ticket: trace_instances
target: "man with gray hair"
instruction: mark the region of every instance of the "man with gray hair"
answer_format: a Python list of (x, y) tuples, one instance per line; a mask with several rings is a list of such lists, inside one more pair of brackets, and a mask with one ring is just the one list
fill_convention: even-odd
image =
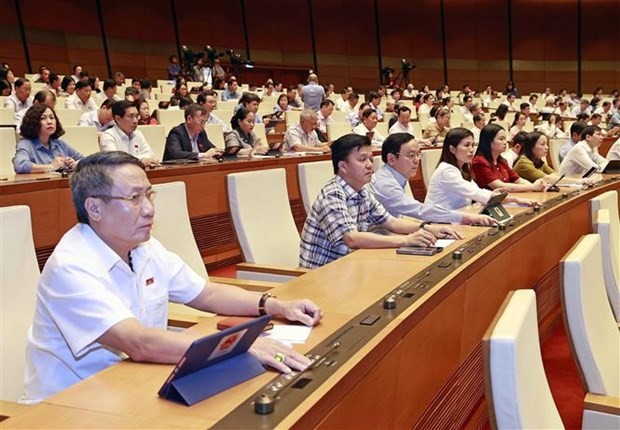
[(311, 73), (308, 78), (308, 84), (303, 87), (301, 91), (301, 97), (304, 104), (304, 108), (311, 109), (315, 111), (319, 110), (321, 102), (325, 99), (325, 92), (323, 87), (318, 84), (318, 77), (315, 73)]
[[(151, 235), (155, 212), (155, 193), (139, 159), (123, 152), (115, 151), (93, 154), (81, 160), (71, 178), (70, 185), (78, 223), (62, 237), (46, 264), (39, 281), (36, 310), (26, 349), (25, 393), (21, 400), (26, 403), (37, 403), (62, 390), (127, 358), (137, 362), (176, 363), (200, 333), (167, 331), (168, 301), (182, 303), (199, 310), (229, 315), (253, 316), (271, 314), (311, 326), (317, 324), (322, 316), (321, 309), (309, 300), (280, 300), (269, 294), (261, 295), (232, 286), (214, 283), (199, 276), (177, 255), (169, 251)], [(270, 339), (260, 337), (249, 350), (263, 364), (285, 373), (306, 368), (311, 361), (293, 349)]]
[(325, 153), (330, 152), (330, 147), (326, 144), (322, 145), (315, 130), (318, 125), (318, 116), (316, 112), (311, 109), (305, 109), (300, 115), (300, 123), (289, 127), (284, 137), (285, 149), (289, 151), (321, 151)]

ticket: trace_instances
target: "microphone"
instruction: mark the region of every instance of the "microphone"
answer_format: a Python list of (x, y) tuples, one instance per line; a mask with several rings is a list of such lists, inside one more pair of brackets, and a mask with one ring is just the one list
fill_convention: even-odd
[(559, 179), (550, 186), (547, 190), (547, 191), (554, 192), (559, 192), (560, 190), (560, 189), (557, 185), (565, 176), (565, 174), (562, 174)]

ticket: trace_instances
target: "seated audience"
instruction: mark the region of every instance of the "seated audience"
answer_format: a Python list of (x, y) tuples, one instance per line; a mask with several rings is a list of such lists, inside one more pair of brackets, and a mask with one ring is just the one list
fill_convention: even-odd
[(382, 98), (381, 94), (377, 91), (371, 91), (368, 95), (369, 106), (376, 114), (377, 121), (383, 121), (383, 111), (380, 106)]
[[(155, 194), (139, 160), (123, 152), (94, 153), (79, 164), (70, 182), (78, 223), (62, 237), (48, 261), (40, 278), (35, 315), (27, 346), (24, 403), (37, 403), (62, 390), (127, 358), (137, 362), (176, 363), (201, 333), (166, 331), (168, 302), (184, 303), (195, 309), (229, 315), (262, 315), (267, 313), (314, 326), (322, 317), (321, 310), (309, 300), (284, 301), (265, 295), (259, 299), (259, 295), (229, 285), (217, 284), (204, 279), (191, 270), (178, 256), (165, 249), (150, 233), (155, 216), (153, 202)], [(249, 350), (263, 364), (285, 373), (306, 368), (311, 362), (305, 356), (276, 341), (259, 337)], [(138, 287), (145, 278), (149, 288)]]
[(520, 155), (522, 151), (523, 146), (527, 137), (527, 132), (521, 131), (516, 134), (513, 138), (508, 149), (500, 155), (506, 162), (511, 169)]
[[(459, 127), (451, 130), (446, 137), (439, 163), (431, 178), (425, 200), (425, 204), (436, 205), (453, 210), (468, 206), (473, 201), (486, 204), (495, 192), (481, 188), (473, 181), (471, 165), (474, 155), (474, 147), (473, 134), (469, 130)], [(527, 205), (536, 204), (533, 200), (518, 198), (509, 195), (504, 201)]]
[(501, 154), (505, 152), (507, 148), (506, 133), (504, 129), (495, 124), (491, 124), (484, 127), (481, 131), (479, 144), (472, 162), (472, 173), (476, 182), (479, 187), (493, 190), (499, 188), (514, 192), (541, 191), (544, 189), (544, 184), (541, 180), (532, 183), (519, 177), (509, 166)]
[(567, 137), (561, 127), (562, 121), (561, 117), (557, 114), (550, 114), (548, 122), (544, 122), (538, 127), (538, 131), (545, 134), (549, 139), (561, 139)]
[[(175, 88), (173, 91), (173, 96), (172, 94), (170, 101), (172, 105), (174, 101), (177, 106), (179, 104), (182, 99), (188, 97), (188, 88), (186, 82), (182, 80), (180, 80), (175, 84)], [(140, 90), (140, 88), (137, 89)]]
[(50, 72), (50, 70), (45, 66), (40, 66), (39, 69), (39, 76), (35, 81), (36, 83), (40, 83), (49, 84)]
[(321, 102), (320, 107), (317, 113), (318, 121), (318, 128), (325, 136), (327, 133), (327, 123), (332, 123), (335, 121), (331, 115), (334, 109), (335, 105), (333, 101), (329, 99), (326, 99)]
[(370, 108), (370, 106), (368, 102), (364, 102), (359, 105), (357, 111), (353, 110), (347, 114), (347, 120), (351, 125), (351, 127), (354, 127), (361, 123), (362, 117), (363, 112), (368, 109)]
[(76, 164), (82, 157), (80, 153), (59, 138), (63, 135), (64, 131), (53, 109), (43, 103), (39, 103), (28, 109), (23, 119), (20, 129), (22, 140), (17, 143), (15, 156), (12, 160), (15, 172), (19, 174), (28, 173), (45, 173), (74, 168)]
[(302, 110), (302, 104), (299, 100), (298, 98), (297, 87), (293, 85), (290, 85), (287, 89), (287, 93), (286, 93), (288, 100), (288, 105), (290, 109)]
[(406, 106), (400, 106), (397, 113), (396, 122), (390, 127), (389, 131), (389, 135), (397, 133), (407, 133), (413, 136), (413, 127), (410, 122), (411, 116), (411, 110)]
[(508, 111), (508, 107), (504, 104), (500, 104), (497, 108), (495, 112), (491, 117), (489, 123), (494, 123), (499, 125), (506, 130), (510, 130), (510, 125), (506, 119)]
[(385, 208), (394, 217), (408, 216), (429, 222), (456, 223), (490, 225), (494, 224), (493, 218), (483, 215), (449, 210), (442, 207), (419, 202), (409, 193), (405, 192), (406, 187), (409, 187), (409, 180), (417, 173), (421, 153), (418, 144), (412, 135), (407, 133), (394, 133), (387, 137), (382, 146), (381, 158), (385, 164), (373, 175), (370, 185), (370, 189), (374, 196)]
[(376, 128), (378, 120), (376, 112), (371, 108), (373, 107), (368, 107), (362, 112), (361, 121), (359, 124), (352, 129), (352, 132), (358, 135), (367, 136), (371, 139), (371, 143), (373, 147), (381, 147), (385, 138)]
[(265, 122), (266, 126), (269, 122), (269, 118), (263, 121), (262, 117), (258, 113), (258, 109), (261, 101), (260, 97), (256, 94), (251, 92), (243, 92), (238, 104), (234, 107), (233, 112), (234, 113), (241, 107), (246, 107), (250, 112), (254, 113), (255, 123), (257, 124)]
[(101, 151), (124, 151), (138, 158), (145, 166), (155, 166), (159, 164), (153, 151), (140, 130), (137, 130), (139, 115), (138, 110), (134, 104), (128, 101), (124, 100), (112, 103), (112, 112), (115, 125), (103, 133), (100, 138), (99, 144)]
[(474, 142), (477, 143), (479, 142), (480, 132), (482, 129), (486, 124), (485, 115), (484, 113), (480, 113), (473, 116), (473, 123), (474, 127), (471, 130), (474, 136)]
[(115, 103), (113, 99), (107, 99), (102, 102), (100, 109), (84, 113), (81, 116), (78, 125), (81, 126), (94, 126), (99, 134), (114, 126), (113, 116), (111, 107), (113, 103)]
[(78, 81), (75, 85), (75, 91), (72, 95), (67, 98), (66, 103), (66, 109), (76, 109), (80, 110), (85, 113), (91, 111), (97, 111), (97, 106), (95, 102), (91, 97), (92, 88), (88, 82)]
[(221, 94), (221, 100), (223, 101), (239, 99), (241, 95), (238, 91), (238, 84), (236, 79), (230, 79), (228, 80), (226, 88)]
[(581, 139), (581, 135), (583, 131), (587, 126), (587, 124), (583, 122), (576, 122), (571, 125), (570, 132), (570, 139), (564, 144), (562, 146), (559, 151), (559, 157), (561, 163), (568, 153)]
[(446, 136), (449, 131), (450, 117), (450, 110), (446, 108), (442, 108), (437, 110), (435, 117), (436, 121), (429, 122), (423, 134), (424, 139), (429, 139), (434, 145), (440, 144), (443, 142)]
[(286, 94), (280, 94), (278, 97), (277, 101), (273, 109), (274, 112), (290, 111), (291, 110), (288, 104), (288, 98)]
[[(54, 93), (49, 90), (45, 89), (37, 92), (33, 99), (33, 106), (39, 104), (43, 104), (49, 107), (54, 111), (56, 104), (56, 97)], [(23, 119), (26, 114), (28, 110), (23, 109), (15, 113), (15, 125), (17, 130), (19, 130), (21, 126)]]
[(214, 144), (209, 140), (203, 126), (207, 123), (207, 112), (204, 106), (195, 103), (188, 106), (184, 112), (185, 122), (173, 128), (168, 134), (164, 151), (163, 160), (182, 159), (199, 160), (212, 158), (221, 154), (223, 150), (216, 148)]
[(421, 115), (426, 115), (426, 114), (430, 115), (430, 111), (433, 106), (433, 104), (435, 100), (434, 96), (431, 94), (426, 94), (422, 96), (422, 102), (420, 105), (418, 109), (418, 115), (423, 114)]
[(6, 80), (2, 79), (1, 81), (0, 79), (0, 96), (7, 97), (11, 95), (12, 91), (12, 87), (10, 83)]
[(149, 104), (146, 100), (142, 99), (139, 103), (139, 113), (140, 117), (138, 121), (138, 125), (158, 125), (159, 123), (154, 111), (151, 115)]
[[(374, 197), (365, 185), (370, 182), (373, 168), (371, 143), (369, 137), (352, 134), (348, 134), (335, 141), (332, 147), (332, 161), (335, 175), (323, 188), (315, 201), (307, 218), (301, 235), (300, 258), (300, 266), (308, 268), (320, 267), (349, 253), (356, 249), (369, 248), (394, 248), (402, 246), (432, 246), (436, 241), (436, 236), (460, 239), (462, 235), (450, 226), (421, 224), (412, 220), (392, 217)], [(383, 235), (368, 231), (373, 227), (380, 227), (397, 234)]]
[(347, 112), (346, 107), (348, 104), (349, 95), (350, 95), (352, 91), (351, 89), (351, 92), (349, 87), (344, 87), (341, 93), (341, 97), (338, 98), (336, 102), (336, 109), (339, 111), (343, 111)]
[(218, 98), (216, 92), (212, 90), (205, 90), (198, 95), (197, 99), (197, 103), (205, 107), (207, 116), (207, 124), (217, 124), (222, 125), (224, 133), (227, 133), (231, 131), (229, 124), (227, 124), (217, 116), (212, 113), (217, 107), (217, 102)]
[(508, 141), (512, 141), (515, 136), (520, 132), (525, 132), (524, 127), (528, 118), (524, 113), (519, 112), (516, 113), (511, 127), (508, 134)]
[(255, 122), (254, 113), (244, 107), (240, 107), (231, 119), (232, 131), (225, 135), (225, 141), (226, 147), (242, 146), (237, 154), (243, 156), (252, 156), (254, 153), (259, 154), (266, 154), (269, 149), (266, 143), (264, 143), (252, 132)]
[(313, 109), (306, 109), (300, 113), (300, 122), (289, 127), (285, 133), (284, 142), (286, 151), (321, 151), (326, 153), (330, 152), (330, 145), (322, 144), (319, 140), (316, 130), (318, 123), (318, 115)]
[(5, 101), (4, 107), (8, 109), (13, 109), (17, 113), (23, 110), (27, 110), (31, 107), (33, 103), (33, 99), (31, 96), (31, 85), (30, 81), (24, 78), (20, 78), (14, 81), (14, 85), (15, 89), (13, 94), (9, 95)]
[(580, 177), (592, 168), (596, 168), (596, 171), (601, 172), (607, 164), (608, 160), (599, 154), (595, 149), (599, 147), (602, 143), (603, 138), (600, 132), (600, 128), (595, 126), (586, 126), (581, 133), (581, 140), (570, 149), (561, 163), (559, 169), (559, 173), (571, 177)]

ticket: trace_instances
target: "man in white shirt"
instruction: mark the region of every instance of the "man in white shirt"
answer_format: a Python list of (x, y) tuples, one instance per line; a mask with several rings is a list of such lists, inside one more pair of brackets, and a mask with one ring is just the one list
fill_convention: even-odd
[(597, 172), (602, 172), (609, 161), (602, 156), (595, 150), (602, 144), (602, 136), (600, 132), (600, 128), (595, 126), (588, 126), (581, 132), (581, 141), (572, 147), (560, 165), (559, 173), (571, 177), (580, 177), (592, 168), (596, 168)]
[(568, 141), (560, 148), (559, 155), (560, 162), (565, 158), (568, 153), (581, 139), (581, 134), (587, 126), (587, 124), (583, 122), (576, 122), (571, 125), (570, 132), (570, 140)]
[[(199, 276), (176, 255), (150, 236), (155, 214), (153, 202), (155, 194), (142, 165), (136, 158), (120, 152), (93, 154), (79, 162), (71, 179), (71, 191), (79, 222), (63, 236), (50, 257), (41, 276), (37, 293), (37, 304), (32, 327), (29, 331), (26, 352), (25, 394), (21, 400), (27, 403), (38, 403), (52, 395), (127, 358), (137, 362), (176, 363), (200, 334), (167, 331), (168, 301), (185, 304), (198, 310), (231, 315), (277, 315), (312, 326), (322, 318), (321, 310), (309, 300), (283, 301), (269, 295), (261, 296), (232, 286), (213, 283)], [(308, 359), (291, 348), (260, 337), (249, 350), (262, 363), (283, 372), (302, 370), (311, 363)]]
[[(33, 105), (40, 104), (44, 104), (48, 106), (52, 109), (55, 109), (56, 101), (56, 95), (50, 90), (45, 89), (37, 92), (34, 97), (33, 101)], [(17, 130), (19, 131), (23, 120), (27, 110), (23, 109), (15, 113), (15, 125)]]
[(350, 95), (352, 91), (348, 91), (350, 87), (346, 87), (342, 90), (341, 95), (342, 96), (338, 98), (336, 102), (336, 109), (339, 111), (345, 111), (345, 109), (348, 104), (349, 95)]
[(103, 91), (100, 95), (101, 102), (106, 99), (111, 99), (114, 101), (118, 101), (122, 99), (117, 93), (117, 85), (115, 81), (111, 79), (108, 79), (104, 81), (103, 87)]
[(584, 99), (582, 99), (579, 104), (575, 105), (571, 111), (575, 118), (576, 117), (581, 114), (586, 114), (590, 116), (592, 109), (590, 105), (588, 100)]
[(4, 107), (6, 108), (13, 109), (17, 113), (23, 110), (26, 111), (32, 106), (33, 102), (33, 98), (30, 96), (31, 92), (31, 84), (29, 80), (24, 78), (20, 78), (14, 81), (14, 85), (15, 89), (13, 94), (9, 95), (6, 100)]
[(84, 113), (81, 116), (78, 125), (81, 126), (92, 126), (96, 127), (98, 133), (101, 133), (114, 126), (113, 117), (111, 106), (115, 101), (109, 98), (102, 102), (100, 109)]
[(463, 104), (460, 108), (461, 113), (465, 120), (465, 121), (469, 122), (473, 122), (473, 116), (471, 115), (470, 108), (473, 104), (473, 100), (472, 96), (466, 94), (463, 98)]
[(481, 129), (485, 126), (486, 121), (484, 113), (480, 113), (473, 116), (473, 122), (474, 126), (471, 130), (474, 136), (474, 142), (477, 143), (479, 142), (480, 134)]
[(360, 104), (357, 110), (352, 110), (348, 113), (347, 118), (348, 122), (350, 123), (352, 128), (356, 126), (361, 122), (362, 116), (363, 111), (369, 108), (370, 108), (370, 104), (367, 102), (365, 102)]
[(379, 105), (380, 105), (381, 101), (382, 98), (380, 93), (376, 91), (371, 91), (368, 95), (368, 100), (370, 104), (370, 108), (376, 113), (377, 119), (380, 122), (383, 118), (383, 111)]
[(527, 132), (520, 131), (513, 137), (511, 146), (503, 153), (501, 155), (506, 161), (508, 165), (512, 168), (514, 164), (520, 155), (526, 139), (527, 137)]
[(99, 144), (102, 151), (124, 151), (136, 157), (146, 166), (157, 166), (159, 163), (153, 151), (141, 132), (137, 130), (139, 115), (138, 111), (135, 105), (128, 101), (125, 100), (116, 102), (112, 106), (112, 111), (114, 120), (116, 125), (102, 134)]
[(284, 141), (285, 149), (288, 151), (321, 151), (328, 154), (331, 150), (329, 145), (322, 145), (315, 130), (318, 124), (318, 117), (316, 112), (311, 109), (304, 109), (300, 115), (300, 122), (288, 128), (285, 134)]
[(413, 127), (410, 122), (411, 110), (406, 106), (399, 106), (397, 120), (389, 130), (389, 135), (397, 133), (409, 133), (410, 135), (414, 135)]
[(91, 97), (92, 88), (88, 82), (78, 81), (76, 84), (76, 88), (74, 94), (68, 97), (66, 101), (66, 108), (71, 109), (78, 109), (83, 111), (81, 112), (97, 111), (97, 106), (95, 102)]
[(322, 133), (326, 135), (327, 131), (327, 124), (335, 122), (331, 115), (334, 109), (334, 105), (333, 101), (329, 99), (326, 99), (321, 102), (319, 111), (317, 112), (318, 122), (318, 128)]
[(435, 100), (434, 96), (431, 94), (425, 94), (422, 98), (422, 102), (418, 110), (418, 114), (426, 114), (430, 115), (431, 108), (433, 107), (433, 104)]
[(205, 107), (206, 111), (207, 123), (210, 124), (217, 124), (222, 125), (224, 134), (232, 131), (231, 126), (213, 114), (213, 110), (217, 109), (217, 93), (212, 90), (206, 90), (198, 95), (197, 99), (197, 103)]
[(359, 99), (359, 95), (355, 92), (351, 92), (348, 96), (347, 102), (340, 110), (348, 114), (351, 112), (357, 112), (357, 110), (356, 106), (358, 103)]
[(516, 97), (514, 93), (511, 93), (507, 94), (506, 99), (502, 104), (508, 106), (508, 110), (512, 112), (516, 112), (520, 110), (515, 105), (515, 103)]
[(362, 113), (362, 122), (353, 128), (352, 132), (358, 135), (366, 136), (371, 139), (371, 145), (374, 147), (381, 147), (385, 138), (376, 128), (378, 120), (376, 112), (371, 109), (373, 108), (366, 108)]

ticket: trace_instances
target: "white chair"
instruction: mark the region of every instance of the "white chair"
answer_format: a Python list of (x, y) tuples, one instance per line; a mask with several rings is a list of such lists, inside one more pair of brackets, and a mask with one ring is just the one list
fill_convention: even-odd
[(343, 123), (347, 122), (347, 114), (346, 112), (338, 111), (334, 110), (330, 116), (333, 118), (333, 122), (339, 123)]
[(306, 272), (302, 269), (298, 269), (300, 240), (289, 203), (285, 169), (275, 169), (228, 174), (227, 179), (228, 197), (231, 215), (239, 243), (246, 263), (289, 268), (288, 272), (273, 271), (272, 275), (249, 273), (250, 265), (238, 265), (237, 276), (242, 279), (256, 279), (282, 282)]
[(16, 401), (23, 392), (23, 383), (25, 363), (25, 352), (28, 330), (33, 321), (36, 299), (36, 290), (40, 275), (32, 233), (30, 208), (27, 206), (0, 207), (0, 259), (1, 263), (0, 278), (1, 304), (0, 327), (0, 362), (2, 367), (0, 386), (0, 400)]
[(263, 145), (268, 145), (268, 142), (266, 133), (265, 124), (263, 123), (258, 123), (254, 125), (253, 132), (261, 141)]
[(0, 127), (0, 177), (7, 177), (14, 174), (14, 170), (12, 160), (16, 152), (16, 136), (15, 129), (11, 127)]
[(326, 160), (324, 161), (308, 162), (298, 164), (298, 176), (300, 189), (306, 214), (310, 214), (312, 206), (324, 185), (334, 176), (332, 160)]
[(564, 428), (545, 375), (539, 342), (535, 294), (533, 290), (516, 290), (509, 294), (483, 338), (483, 350), (485, 385), (485, 395), (488, 407), (491, 427), (495, 429), (559, 429)]
[(567, 141), (567, 139), (551, 139), (549, 142), (549, 155), (551, 162), (551, 166), (554, 170), (558, 170), (560, 166), (560, 160), (559, 153), (560, 149)]
[(612, 222), (609, 211), (610, 210), (604, 209), (598, 211), (593, 223), (593, 231), (601, 236), (604, 280), (609, 301), (617, 322), (620, 323), (620, 297), (619, 264), (620, 232), (618, 226), (618, 222)]
[(223, 126), (220, 124), (205, 124), (205, 131), (210, 141), (218, 148), (223, 149), (225, 148), (225, 144)]
[(418, 118), (421, 130), (425, 130), (427, 127), (428, 123), (430, 119), (430, 114), (428, 113), (419, 113), (418, 111)]
[(620, 217), (618, 207), (618, 191), (609, 191), (598, 195), (590, 200), (590, 214), (591, 220), (594, 220), (599, 210), (605, 209), (609, 211), (610, 221), (616, 224), (620, 223)]
[(586, 392), (590, 395), (604, 396), (608, 405), (616, 405), (606, 409), (607, 413), (603, 413), (600, 408), (589, 409), (593, 398), (586, 398), (583, 420), (583, 428), (620, 428), (620, 332), (607, 298), (602, 271), (601, 239), (599, 235), (591, 234), (583, 237), (560, 262), (562, 311), (569, 341)]
[(161, 160), (163, 157), (165, 147), (166, 139), (166, 133), (164, 125), (139, 125), (138, 128), (142, 133), (144, 135), (145, 139), (153, 151), (156, 159)]
[(66, 133), (60, 138), (83, 155), (83, 157), (100, 151), (96, 127), (92, 126), (62, 126)]
[(412, 122), (410, 123), (413, 129), (413, 134), (416, 139), (422, 139), (423, 135), (420, 122)]
[(441, 155), (442, 149), (436, 148), (431, 149), (426, 149), (421, 152), (421, 157), (420, 161), (424, 183), (427, 190), (429, 185), (431, 177), (439, 162)]
[(230, 126), (231, 122), (230, 122), (233, 115), (233, 114), (232, 110), (227, 110), (217, 109), (212, 112), (212, 114), (213, 114), (218, 118), (223, 121), (226, 125)]
[(385, 137), (387, 137), (389, 133), (389, 126), (388, 122), (378, 122), (376, 126), (376, 130), (382, 135)]
[(15, 112), (13, 109), (0, 107), (0, 125), (7, 126), (14, 126), (15, 124)]
[(330, 141), (334, 141), (343, 136), (352, 132), (351, 124), (347, 122), (334, 122), (327, 124), (327, 133)]
[(80, 118), (83, 113), (81, 109), (76, 109), (56, 108), (55, 112), (63, 128), (66, 126), (76, 126), (79, 124)]
[(298, 124), (300, 120), (300, 117), (301, 111), (297, 110), (288, 110), (290, 111), (285, 111), (285, 119), (286, 125), (287, 127), (293, 125)]
[(171, 129), (175, 127), (180, 124), (185, 122), (184, 111), (180, 110), (171, 110), (157, 109), (157, 117), (159, 124), (163, 126), (165, 130), (165, 134), (167, 135)]

